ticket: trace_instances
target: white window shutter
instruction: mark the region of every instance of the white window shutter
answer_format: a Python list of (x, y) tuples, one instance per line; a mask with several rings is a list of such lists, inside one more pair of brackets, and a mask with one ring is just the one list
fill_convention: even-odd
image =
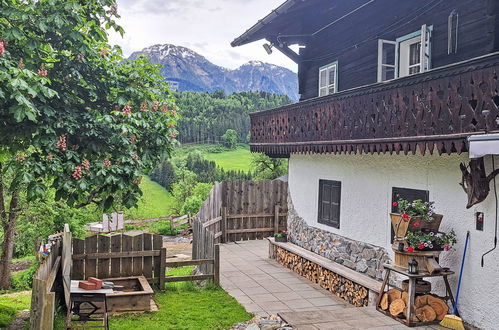
[(428, 71), (431, 67), (431, 30), (425, 23), (421, 28), (421, 60), (420, 62), (421, 68), (420, 72), (424, 72)]
[[(378, 39), (378, 62), (377, 81), (380, 82), (396, 78), (396, 73), (398, 72), (397, 49), (397, 42), (388, 40)], [(393, 76), (387, 74), (389, 70)]]

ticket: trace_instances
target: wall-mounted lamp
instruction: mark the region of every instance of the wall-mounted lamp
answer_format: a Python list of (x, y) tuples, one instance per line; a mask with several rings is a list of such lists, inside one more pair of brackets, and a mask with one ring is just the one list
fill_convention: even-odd
[(272, 52), (273, 44), (269, 43), (265, 43), (264, 45), (263, 43), (263, 47), (269, 56), (270, 54), (271, 56)]

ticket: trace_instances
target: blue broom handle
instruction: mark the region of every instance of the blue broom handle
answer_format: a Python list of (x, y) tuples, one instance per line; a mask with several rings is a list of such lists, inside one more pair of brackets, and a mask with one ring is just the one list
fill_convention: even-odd
[(464, 266), (467, 249), (470, 233), (468, 230), (467, 232), (465, 244), (463, 256), (461, 266), (459, 277), (457, 290), (455, 303), (454, 306), (453, 314), (456, 315), (457, 311), (457, 307), (459, 296), (461, 283), (463, 270)]

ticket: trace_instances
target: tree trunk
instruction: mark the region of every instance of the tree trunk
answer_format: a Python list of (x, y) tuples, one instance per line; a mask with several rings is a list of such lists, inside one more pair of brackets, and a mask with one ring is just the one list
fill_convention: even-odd
[(4, 233), (4, 239), (2, 245), (2, 258), (0, 261), (0, 290), (7, 290), (10, 286), (11, 265), (13, 256), (14, 246), (15, 229), (19, 211), (18, 208), (19, 194), (16, 190), (12, 195), (12, 197), (9, 208), (9, 212), (4, 212), (5, 216), (1, 217)]

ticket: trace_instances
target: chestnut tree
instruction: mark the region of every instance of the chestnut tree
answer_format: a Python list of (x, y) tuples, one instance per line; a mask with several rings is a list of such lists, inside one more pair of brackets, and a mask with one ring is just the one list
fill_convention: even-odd
[(117, 204), (130, 207), (135, 205), (141, 193), (139, 186), (141, 176), (154, 168), (169, 155), (176, 140), (176, 122), (178, 118), (174, 101), (157, 67), (142, 58), (132, 61), (124, 61), (119, 48), (108, 45), (108, 31), (112, 29), (123, 34), (122, 28), (115, 21), (118, 16), (115, 0), (0, 0), (0, 220), (3, 230), (3, 237), (0, 265), (0, 290), (9, 286), (16, 220), (30, 201), (44, 197), (48, 190), (55, 191), (55, 198), (78, 208), (94, 203), (106, 210)]

